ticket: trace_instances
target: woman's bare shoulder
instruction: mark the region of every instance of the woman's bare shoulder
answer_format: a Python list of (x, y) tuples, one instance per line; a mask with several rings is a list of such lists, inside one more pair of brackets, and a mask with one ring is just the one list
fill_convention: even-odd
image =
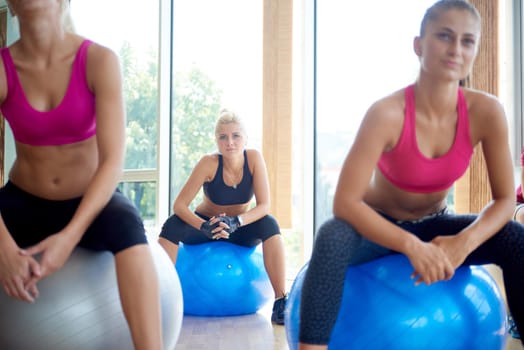
[(216, 167), (218, 163), (218, 153), (209, 153), (211, 154), (206, 154), (200, 158), (199, 163), (198, 161), (197, 166), (208, 167)]
[(396, 91), (377, 100), (369, 107), (366, 113), (366, 119), (370, 119), (371, 121), (383, 124), (384, 123), (392, 123), (396, 124), (404, 118), (405, 100), (404, 93), (404, 89)]
[(470, 112), (481, 113), (491, 113), (495, 111), (499, 111), (503, 108), (501, 103), (497, 96), (494, 95), (485, 91), (469, 88), (463, 88), (464, 95)]
[(258, 150), (253, 148), (249, 148), (248, 150), (247, 148), (245, 149), (248, 159), (248, 160), (258, 158), (258, 157), (262, 157), (262, 153)]
[(195, 166), (192, 172), (192, 176), (199, 177), (206, 180), (203, 181), (211, 181), (214, 177), (216, 170), (218, 166), (218, 153), (212, 154), (207, 154), (201, 157)]
[(110, 48), (90, 39), (79, 37), (79, 40), (83, 41), (88, 40), (90, 41), (89, 50), (89, 57), (96, 60), (102, 60), (111, 58), (113, 59), (118, 58), (117, 54), (111, 49)]
[(246, 149), (247, 158), (249, 167), (251, 172), (253, 173), (254, 169), (260, 165), (265, 163), (262, 153), (259, 150), (255, 149)]
[(507, 120), (503, 105), (495, 95), (483, 91), (472, 89), (464, 89), (464, 95), (467, 103), (468, 113), (470, 124), (469, 126), (473, 144), (476, 144), (480, 141), (489, 139), (495, 137), (506, 137), (508, 130)]

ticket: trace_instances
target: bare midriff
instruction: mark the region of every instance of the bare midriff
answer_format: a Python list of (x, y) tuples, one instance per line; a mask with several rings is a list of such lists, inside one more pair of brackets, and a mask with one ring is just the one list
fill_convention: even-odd
[(98, 167), (98, 156), (96, 138), (94, 136), (86, 140), (72, 144), (53, 146), (34, 146), (16, 143), (16, 150), (17, 156), (9, 174), (10, 181), (23, 190), (36, 196), (51, 200), (61, 200), (79, 197), (84, 194)]
[(446, 199), (448, 191), (444, 191), (429, 193), (416, 193), (404, 191), (393, 185), (376, 169), (373, 179), (364, 199), (367, 204), (378, 211), (400, 220), (414, 220), (437, 212), (443, 209), (446, 205)]

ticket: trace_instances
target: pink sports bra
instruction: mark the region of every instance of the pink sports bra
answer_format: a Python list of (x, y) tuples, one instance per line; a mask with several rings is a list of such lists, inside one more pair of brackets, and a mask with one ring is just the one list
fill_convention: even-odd
[(21, 86), (16, 69), (8, 48), (2, 48), (0, 52), (4, 64), (7, 82), (7, 95), (0, 107), (2, 113), (12, 129), (15, 140), (18, 142), (35, 146), (44, 146), (70, 144), (87, 139), (96, 133), (95, 95), (88, 88), (86, 76), (87, 49), (92, 42), (86, 39), (80, 46), (75, 57), (67, 90), (60, 104), (50, 111), (42, 112), (34, 109), (29, 103)]
[(403, 129), (397, 145), (390, 151), (383, 153), (378, 163), (378, 167), (384, 176), (394, 185), (408, 192), (425, 193), (443, 191), (452, 186), (455, 181), (463, 175), (469, 165), (473, 150), (470, 139), (469, 120), (466, 100), (461, 89), (458, 89), (458, 97), (457, 110), (458, 118), (455, 139), (453, 145), (447, 153), (437, 158), (431, 159), (422, 154), (418, 148), (416, 136), (415, 101), (414, 86), (410, 85), (405, 90), (405, 117)]

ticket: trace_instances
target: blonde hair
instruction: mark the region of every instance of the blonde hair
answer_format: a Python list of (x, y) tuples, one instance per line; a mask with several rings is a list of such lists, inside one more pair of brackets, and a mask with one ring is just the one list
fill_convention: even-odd
[(60, 9), (61, 13), (61, 20), (64, 30), (67, 32), (75, 33), (76, 32), (74, 24), (71, 16), (70, 7), (70, 0), (62, 0), (61, 3)]
[(216, 123), (215, 132), (215, 136), (218, 137), (220, 132), (220, 127), (227, 124), (233, 123), (238, 125), (245, 136), (247, 134), (246, 133), (244, 125), (240, 117), (234, 112), (230, 110), (226, 109), (222, 109), (219, 113), (219, 116)]

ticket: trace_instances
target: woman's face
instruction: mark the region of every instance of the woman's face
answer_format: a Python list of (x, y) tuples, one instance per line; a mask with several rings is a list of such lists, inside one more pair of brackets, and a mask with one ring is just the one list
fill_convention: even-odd
[(245, 145), (245, 134), (241, 126), (237, 123), (233, 123), (222, 124), (219, 126), (218, 133), (216, 137), (217, 145), (220, 153), (225, 156), (239, 153), (243, 152)]
[(424, 36), (415, 38), (415, 51), (420, 58), (421, 70), (425, 73), (441, 79), (443, 78), (457, 81), (466, 78), (470, 72), (475, 58), (478, 51), (480, 36), (480, 24), (478, 18), (466, 10), (451, 9), (443, 12), (434, 20), (428, 22)]
[(63, 0), (7, 0), (7, 3), (12, 15), (18, 16), (24, 12), (32, 12), (40, 9), (45, 10), (50, 10), (54, 6), (57, 10), (61, 8), (61, 4)]

